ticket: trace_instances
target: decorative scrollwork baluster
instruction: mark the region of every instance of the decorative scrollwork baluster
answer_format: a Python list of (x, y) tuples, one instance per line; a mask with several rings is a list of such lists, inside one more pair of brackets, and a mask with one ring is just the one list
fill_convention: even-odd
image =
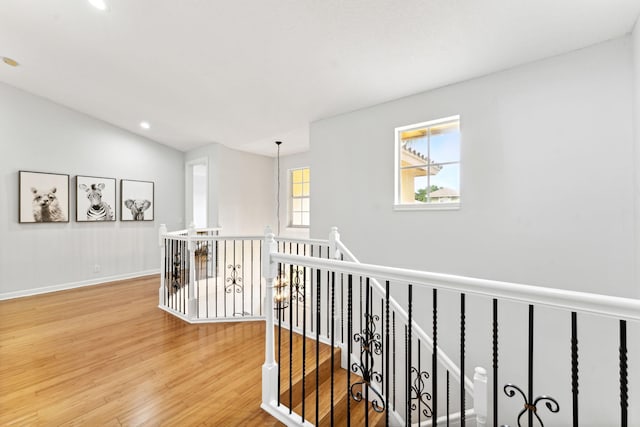
[(505, 394), (509, 397), (514, 397), (517, 391), (523, 399), (524, 403), (524, 407), (517, 416), (517, 422), (519, 427), (522, 427), (520, 420), (525, 413), (529, 412), (533, 414), (540, 424), (541, 427), (544, 427), (543, 421), (538, 414), (538, 404), (544, 401), (546, 407), (550, 412), (555, 413), (559, 412), (560, 407), (556, 400), (549, 396), (544, 395), (536, 397), (533, 402), (529, 402), (526, 397), (524, 392), (517, 386), (512, 384), (506, 384), (503, 389)]
[(177, 291), (181, 287), (180, 278), (180, 267), (182, 262), (181, 259), (180, 254), (181, 253), (177, 252), (174, 254), (173, 261), (172, 284), (173, 291)]
[(382, 351), (381, 334), (376, 331), (376, 322), (380, 321), (379, 315), (365, 314), (365, 328), (359, 333), (355, 333), (353, 336), (354, 341), (360, 343), (360, 361), (352, 363), (351, 368), (354, 373), (361, 375), (362, 380), (351, 385), (349, 392), (352, 399), (358, 402), (363, 401), (365, 386), (376, 395), (372, 399), (370, 396), (371, 405), (375, 412), (382, 413), (385, 409), (385, 401), (382, 395), (376, 389), (370, 386), (372, 381), (382, 383), (382, 374), (374, 369), (374, 355), (380, 355)]
[(240, 277), (239, 273), (241, 269), (241, 265), (239, 264), (233, 265), (235, 264), (229, 264), (226, 268), (230, 270), (229, 275), (226, 279), (227, 285), (225, 285), (225, 293), (231, 293), (235, 290), (236, 293), (241, 293), (244, 286), (242, 282), (242, 277)]
[(411, 366), (411, 374), (413, 381), (411, 388), (411, 393), (410, 397), (411, 401), (410, 409), (414, 412), (418, 407), (417, 403), (425, 407), (421, 412), (425, 417), (430, 418), (434, 415), (431, 407), (429, 404), (432, 398), (431, 394), (427, 390), (427, 381), (430, 377), (429, 373), (425, 371), (420, 372), (417, 368)]

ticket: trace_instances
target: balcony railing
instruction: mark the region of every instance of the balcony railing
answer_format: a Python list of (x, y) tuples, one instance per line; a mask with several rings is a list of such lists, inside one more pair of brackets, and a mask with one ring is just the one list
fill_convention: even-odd
[[(281, 239), (268, 232), (266, 236), (219, 236), (217, 230), (160, 233), (163, 265), (160, 292), (160, 307), (190, 322), (253, 320), (266, 321), (265, 363), (263, 367), (263, 408), (286, 425), (508, 425), (579, 425), (579, 421), (597, 425), (640, 425), (640, 408), (630, 404), (629, 384), (640, 384), (639, 373), (629, 369), (629, 352), (639, 340), (640, 300), (629, 299), (359, 263), (333, 229), (328, 240)], [(579, 382), (580, 368), (586, 373)]]

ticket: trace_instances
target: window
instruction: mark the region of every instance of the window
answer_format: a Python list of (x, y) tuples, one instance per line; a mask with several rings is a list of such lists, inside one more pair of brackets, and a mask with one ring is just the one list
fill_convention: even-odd
[(290, 169), (290, 211), (289, 226), (294, 227), (309, 227), (310, 221), (310, 168)]
[(395, 208), (402, 209), (459, 208), (460, 199), (460, 124), (459, 115), (447, 118), (396, 128), (396, 163)]

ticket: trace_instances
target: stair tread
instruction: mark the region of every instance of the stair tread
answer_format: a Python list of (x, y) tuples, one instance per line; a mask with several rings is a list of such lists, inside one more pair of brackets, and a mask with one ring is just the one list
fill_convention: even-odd
[[(315, 425), (316, 417), (315, 412), (315, 399), (318, 394), (319, 426), (331, 425), (331, 347), (320, 342), (320, 347), (318, 363), (319, 386), (316, 391), (315, 382), (316, 370), (315, 339), (307, 337), (306, 351), (305, 406), (305, 419)], [(291, 385), (292, 395), (292, 404), (290, 404), (288, 379), (289, 373), (289, 335), (288, 331), (283, 330), (282, 339), (281, 358), (282, 364), (281, 373), (280, 403), (299, 415), (302, 415), (302, 356), (301, 358), (303, 336), (293, 333), (294, 357), (292, 361), (292, 370), (293, 380)], [(347, 401), (348, 397), (347, 370), (340, 367), (341, 353), (340, 348), (334, 347), (334, 426), (346, 426), (347, 420)], [(352, 425), (365, 425), (364, 401), (357, 402), (350, 399), (350, 419)], [(384, 425), (385, 414), (375, 412), (369, 402), (368, 409), (368, 426)], [(350, 376), (352, 384), (363, 379), (352, 372)]]

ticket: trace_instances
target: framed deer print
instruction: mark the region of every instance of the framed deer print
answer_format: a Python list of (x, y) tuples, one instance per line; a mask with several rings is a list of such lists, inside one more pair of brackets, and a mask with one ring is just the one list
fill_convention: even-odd
[(121, 179), (121, 221), (154, 221), (154, 183), (149, 181), (125, 180)]
[(19, 171), (19, 213), (18, 218), (20, 223), (63, 222), (69, 222), (69, 175), (63, 174), (23, 171)]
[(76, 176), (76, 222), (82, 222), (105, 221), (116, 221), (116, 178), (111, 178), (84, 176)]

